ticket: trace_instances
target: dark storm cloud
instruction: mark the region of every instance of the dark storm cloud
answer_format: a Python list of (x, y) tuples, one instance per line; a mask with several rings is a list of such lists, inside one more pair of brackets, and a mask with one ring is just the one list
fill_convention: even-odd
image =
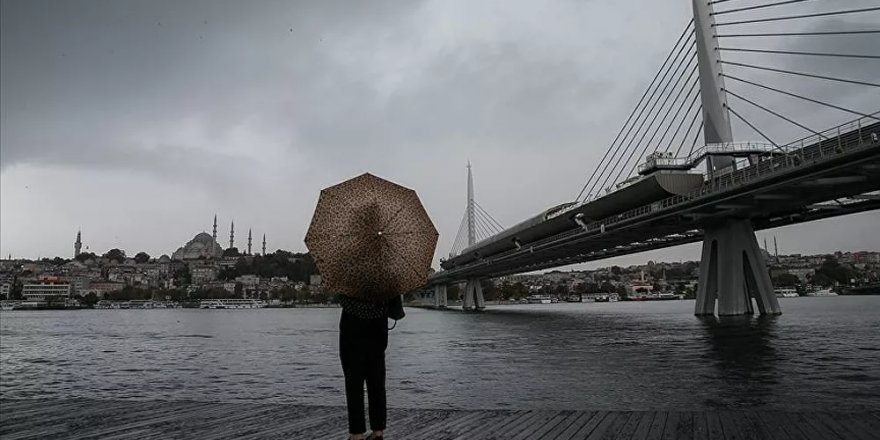
[[(143, 209), (147, 217), (169, 205), (175, 209), (153, 224), (118, 217), (112, 224), (119, 235), (159, 254), (182, 244), (165, 242), (171, 227), (176, 238), (205, 227), (214, 211), (267, 229), (276, 247), (299, 249), (318, 189), (360, 172), (373, 171), (418, 189), (441, 232), (440, 256), (448, 251), (464, 205), (464, 163), (475, 161), (479, 201), (506, 225), (574, 196), (633, 106), (689, 17), (690, 2), (546, 1), (267, 1), (63, 1), (0, 0), (0, 175), (3, 179), (3, 249), (37, 248), (48, 254), (69, 241), (68, 232), (49, 233), (29, 227), (40, 203), (57, 207), (52, 229), (65, 222), (100, 231), (112, 223), (102, 215), (101, 203), (113, 203), (114, 210)], [(864, 109), (870, 100), (847, 90), (810, 88), (807, 82), (787, 81), (784, 86), (802, 85), (819, 96)], [(839, 121), (764, 93), (757, 96), (823, 128)], [(780, 138), (789, 139), (799, 133), (750, 109), (742, 110)], [(863, 39), (846, 47), (818, 48), (830, 51), (875, 50)], [(787, 68), (813, 71), (839, 65), (790, 65), (777, 58)], [(840, 23), (816, 19), (816, 27), (853, 26), (844, 18)], [(840, 75), (871, 78), (869, 70), (851, 70)], [(797, 51), (804, 39), (775, 44)], [(797, 6), (811, 12), (825, 2), (805, 2)], [(124, 179), (119, 186), (106, 185), (107, 176)], [(88, 192), (88, 208), (76, 198)], [(826, 39), (824, 44), (846, 44)]]

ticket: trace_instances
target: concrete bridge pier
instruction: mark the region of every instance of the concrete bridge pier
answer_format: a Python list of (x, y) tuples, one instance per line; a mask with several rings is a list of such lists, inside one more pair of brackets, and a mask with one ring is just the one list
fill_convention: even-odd
[(465, 290), (462, 303), (462, 307), (464, 311), (473, 310), (481, 310), (485, 309), (485, 302), (480, 281), (479, 279), (467, 279), (465, 286)]
[(434, 306), (437, 308), (447, 308), (447, 284), (438, 284), (434, 286)]
[(719, 316), (753, 314), (752, 297), (756, 300), (760, 314), (782, 314), (767, 269), (764, 257), (758, 245), (751, 223), (748, 219), (731, 219), (719, 224), (707, 225), (705, 229), (695, 310), (695, 315), (714, 315), (717, 298)]

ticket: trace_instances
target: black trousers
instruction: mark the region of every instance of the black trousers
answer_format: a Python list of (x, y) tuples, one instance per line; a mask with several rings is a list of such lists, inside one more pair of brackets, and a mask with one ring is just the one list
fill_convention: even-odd
[(345, 380), (345, 387), (350, 434), (360, 434), (366, 431), (364, 416), (364, 383), (366, 383), (369, 405), (370, 426), (373, 431), (384, 430), (386, 426), (385, 363), (385, 351), (388, 339), (387, 319), (361, 319), (343, 311), (340, 323), (340, 354)]

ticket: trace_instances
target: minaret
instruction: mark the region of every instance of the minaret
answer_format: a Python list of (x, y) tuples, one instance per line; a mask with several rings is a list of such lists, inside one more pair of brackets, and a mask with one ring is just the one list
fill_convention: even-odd
[(251, 255), (252, 249), (252, 231), (249, 227), (248, 235), (247, 250), (247, 255)]
[(82, 244), (81, 239), (81, 231), (78, 230), (75, 243), (75, 247), (74, 258), (78, 257), (81, 253)]
[(234, 222), (235, 221), (231, 222), (229, 248), (233, 248), (234, 246)]
[(262, 255), (265, 256), (266, 254), (266, 236), (267, 235), (263, 234), (262, 249)]
[(474, 190), (471, 166), (469, 161), (467, 166), (468, 176), (467, 188), (468, 192), (467, 209), (468, 244), (468, 246), (473, 246), (476, 242), (476, 232), (474, 202)]
[(218, 227), (217, 220), (217, 216), (215, 213), (213, 227), (213, 232), (212, 236), (215, 243), (216, 243), (217, 239), (217, 231)]

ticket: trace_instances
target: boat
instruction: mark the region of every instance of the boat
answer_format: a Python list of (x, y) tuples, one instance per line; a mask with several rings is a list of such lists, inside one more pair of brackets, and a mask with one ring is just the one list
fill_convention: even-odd
[(0, 310), (8, 311), (16, 309), (15, 308), (15, 302), (11, 301), (4, 301), (0, 302)]
[(553, 299), (548, 295), (530, 295), (526, 298), (529, 304), (551, 304)]
[(247, 309), (264, 308), (268, 305), (265, 301), (257, 299), (206, 299), (200, 301), (200, 308), (205, 309)]
[(834, 296), (838, 296), (837, 293), (833, 292), (830, 288), (825, 288), (827, 289), (822, 289), (816, 290), (809, 292), (807, 292), (806, 296), (815, 297)]
[(776, 297), (781, 298), (788, 298), (799, 297), (798, 293), (796, 289), (788, 288), (778, 288), (773, 290)]
[(599, 295), (594, 298), (594, 302), (610, 302), (610, 297), (607, 295)]

